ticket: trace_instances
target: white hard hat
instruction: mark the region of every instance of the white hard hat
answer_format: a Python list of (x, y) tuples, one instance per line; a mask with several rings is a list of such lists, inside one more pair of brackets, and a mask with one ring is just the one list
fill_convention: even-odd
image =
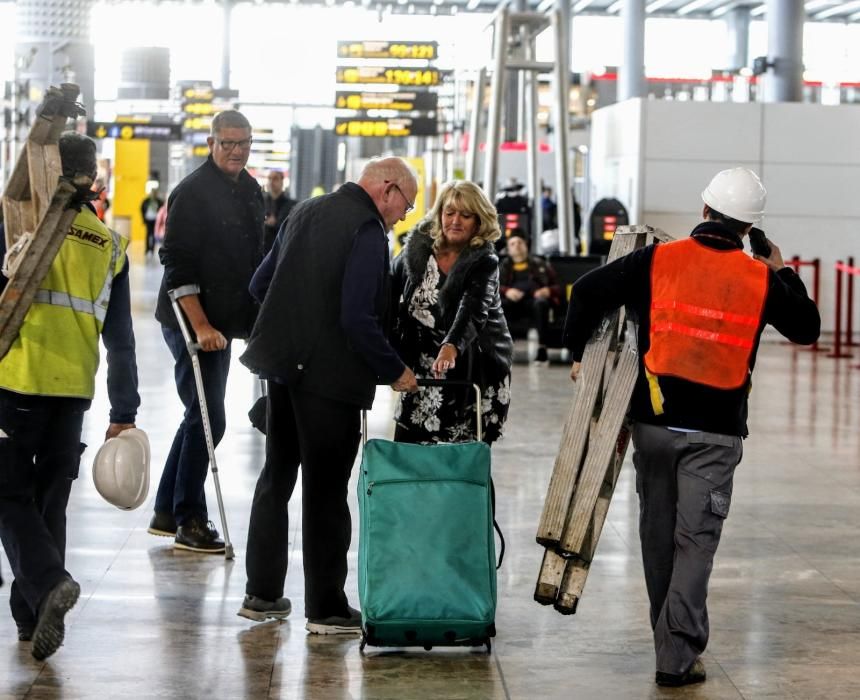
[(150, 449), (146, 433), (136, 427), (122, 431), (117, 437), (106, 440), (98, 451), (93, 463), (93, 479), (96, 489), (103, 498), (113, 505), (124, 510), (135, 509), (145, 501), (148, 494), (149, 484)]
[(763, 217), (766, 199), (766, 190), (757, 175), (752, 170), (742, 167), (737, 167), (732, 169), (724, 170), (717, 174), (702, 193), (702, 199), (710, 208), (727, 216), (745, 223), (758, 223)]

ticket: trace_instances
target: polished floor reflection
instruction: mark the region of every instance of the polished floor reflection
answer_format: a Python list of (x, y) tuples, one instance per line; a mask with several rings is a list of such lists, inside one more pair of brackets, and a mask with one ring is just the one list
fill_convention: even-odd
[[(734, 501), (713, 573), (710, 600), (712, 634), (705, 660), (710, 680), (698, 687), (674, 690), (656, 688), (647, 606), (637, 539), (637, 508), (630, 464), (624, 468), (578, 614), (566, 618), (531, 601), (541, 556), (534, 535), (572, 389), (565, 365), (515, 367), (507, 437), (493, 449), (498, 518), (508, 541), (508, 554), (499, 577), (498, 634), (492, 654), (464, 651), (359, 652), (357, 639), (313, 637), (304, 632), (301, 531), (290, 532), (292, 558), (285, 589), (295, 608), (289, 620), (256, 625), (236, 616), (245, 583), (243, 560), (251, 495), (262, 460), (263, 441), (244, 417), (260, 386), (235, 362), (228, 390), (228, 433), (217, 451), (236, 561), (172, 550), (170, 541), (146, 534), (155, 486), (181, 410), (172, 379), (172, 362), (151, 313), (161, 270), (153, 262), (133, 268), (133, 294), (143, 403), (138, 425), (148, 432), (153, 448), (151, 500), (137, 511), (121, 512), (101, 500), (91, 483), (90, 465), (108, 420), (103, 379), (85, 428), (87, 450), (69, 510), (68, 568), (82, 585), (82, 598), (68, 618), (66, 644), (45, 663), (33, 661), (28, 644), (18, 643), (7, 607), (8, 587), (0, 588), (0, 698), (130, 698), (461, 699), (515, 698), (521, 700), (652, 698), (860, 698), (860, 381), (859, 359), (837, 360), (774, 342), (763, 346), (756, 375), (745, 456), (736, 476)], [(370, 421), (370, 434), (384, 435), (391, 430), (391, 395), (382, 389)], [(352, 603), (357, 604), (355, 536), (348, 585)], [(213, 490), (208, 490), (210, 512), (217, 514)], [(297, 497), (291, 505), (296, 516), (301, 506)]]

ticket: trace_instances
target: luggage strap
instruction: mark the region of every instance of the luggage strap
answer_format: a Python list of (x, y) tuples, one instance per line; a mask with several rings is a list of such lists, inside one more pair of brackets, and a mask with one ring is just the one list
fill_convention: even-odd
[(504, 536), (495, 516), (495, 492), (494, 483), (491, 477), (490, 482), (491, 502), (493, 522), (493, 526), (499, 537), (500, 541), (500, 549), (498, 561), (496, 565), (496, 570), (501, 568), (505, 553), (506, 547)]

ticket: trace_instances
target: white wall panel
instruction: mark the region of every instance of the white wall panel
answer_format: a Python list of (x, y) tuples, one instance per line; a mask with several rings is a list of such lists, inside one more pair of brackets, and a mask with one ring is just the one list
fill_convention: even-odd
[(738, 161), (753, 159), (758, 160), (761, 147), (761, 123), (762, 105), (753, 103), (674, 102), (676, 101), (652, 100), (647, 102), (644, 110), (645, 122), (643, 145), (646, 159), (701, 160), (724, 163), (723, 169)]
[[(707, 161), (650, 160), (646, 159), (643, 172), (643, 209), (647, 212), (681, 213), (696, 212), (700, 214), (703, 205), (701, 193), (716, 173), (726, 168), (727, 164), (723, 162)], [(736, 161), (733, 165), (742, 165), (758, 171), (758, 162)]]
[(789, 163), (850, 164), (860, 165), (860, 106), (849, 105), (833, 106), (792, 103), (780, 103), (763, 105), (763, 159), (767, 162)]
[(766, 210), (768, 214), (816, 217), (827, 216), (860, 217), (860, 165), (852, 166), (813, 164), (777, 164), (765, 163), (762, 176), (768, 195)]

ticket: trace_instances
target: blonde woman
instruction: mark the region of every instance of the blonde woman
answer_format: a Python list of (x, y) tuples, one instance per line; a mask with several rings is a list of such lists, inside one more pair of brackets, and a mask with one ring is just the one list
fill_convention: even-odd
[[(402, 253), (394, 262), (394, 297), (396, 301), (395, 344), (402, 358), (418, 377), (431, 378), (468, 379), (482, 387), (483, 440), (491, 444), (501, 436), (510, 401), (510, 373), (513, 345), (501, 307), (497, 258), (493, 244), (501, 235), (496, 210), (479, 187), (469, 181), (453, 181), (443, 186), (433, 208), (409, 235)], [(474, 393), (461, 387), (427, 387), (415, 394), (401, 396), (395, 415), (396, 422), (395, 441), (415, 443), (451, 442), (476, 439)]]

